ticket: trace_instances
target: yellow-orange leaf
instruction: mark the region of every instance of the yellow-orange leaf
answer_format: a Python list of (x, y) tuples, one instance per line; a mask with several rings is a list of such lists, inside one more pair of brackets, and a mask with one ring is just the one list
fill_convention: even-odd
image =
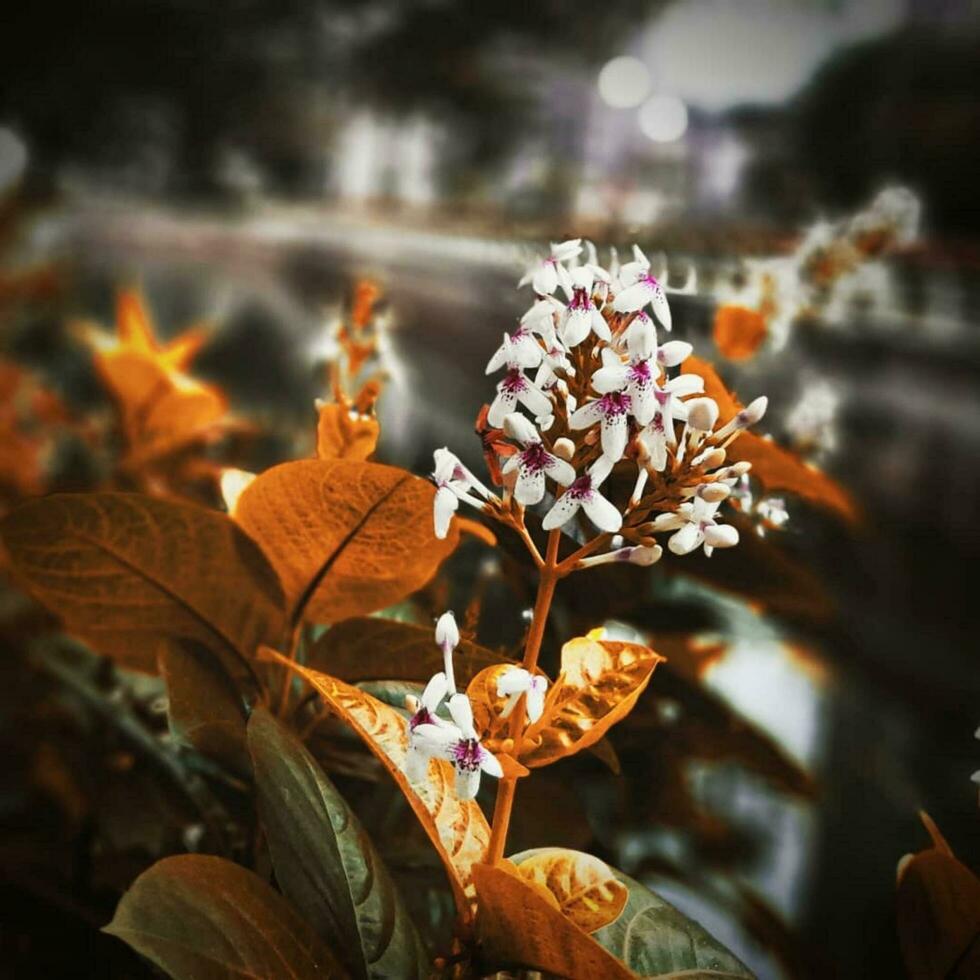
[(473, 866), (485, 859), (490, 833), (485, 817), (475, 801), (461, 801), (456, 794), (454, 769), (447, 761), (436, 759), (430, 761), (427, 782), (411, 785), (403, 773), (409, 743), (407, 722), (395, 709), (359, 689), (326, 674), (293, 663), (270, 649), (267, 655), (289, 667), (309, 682), (334, 712), (349, 724), (392, 776), (419, 819), (445, 866), (461, 917), (469, 918), (471, 914)]
[(498, 662), (481, 670), (469, 681), (466, 692), (472, 706), (475, 726), (480, 733), (483, 744), (492, 752), (513, 752), (513, 747), (509, 734), (510, 720), (501, 716), (509, 699), (497, 695), (497, 687), (501, 674), (510, 668), (511, 664)]
[(526, 730), (518, 759), (530, 768), (546, 765), (593, 745), (601, 739), (611, 727), (631, 711), (662, 657), (645, 646), (626, 642), (602, 640), (591, 636), (570, 640), (562, 649), (560, 677), (548, 692), (542, 717)]
[[(830, 509), (850, 521), (856, 521), (859, 515), (855, 502), (843, 487), (822, 471), (771, 440), (765, 439), (751, 431), (745, 431), (727, 449), (729, 462), (746, 461), (752, 463), (752, 473), (767, 491), (786, 490), (816, 505)], [(703, 377), (705, 384), (705, 393), (719, 404), (721, 421), (726, 421), (735, 415), (743, 406), (728, 389), (711, 364), (695, 356), (690, 356), (683, 362), (682, 371)]]
[(616, 920), (625, 908), (629, 895), (627, 887), (615, 877), (609, 866), (595, 856), (583, 852), (561, 848), (543, 848), (516, 866), (522, 877), (546, 888), (556, 899), (561, 912), (589, 934)]
[(765, 320), (759, 311), (736, 305), (721, 305), (715, 313), (713, 334), (715, 343), (720, 353), (729, 360), (735, 361), (746, 360), (754, 355), (766, 338), (768, 332)]
[(362, 461), (367, 460), (375, 451), (379, 436), (379, 425), (377, 419), (367, 416), (353, 415), (348, 407), (335, 403), (322, 403), (318, 410), (317, 441), (317, 457), (323, 460), (342, 459)]
[(375, 463), (344, 460), (301, 460), (280, 465), (259, 475), (240, 495), (234, 517), (267, 554), (283, 584), (294, 622), (304, 618), (320, 622), (333, 622), (386, 607), (425, 585), (457, 542), (455, 531), (443, 542), (434, 537), (432, 522), (433, 485), (405, 471)]
[(541, 885), (527, 880), (506, 864), (477, 866), (472, 870), (479, 903), (477, 930), (490, 966), (528, 967), (568, 978), (602, 978), (606, 980), (635, 980), (636, 975), (592, 938), (542, 894)]
[(261, 643), (277, 642), (283, 631), (282, 593), (275, 574), (258, 548), (228, 516), (199, 506), (122, 493), (58, 494), (28, 503), (8, 514), (0, 524), (0, 536), (10, 556), (10, 567), (25, 588), (63, 620), (67, 630), (128, 666), (155, 673), (158, 637), (185, 637), (203, 643), (215, 653), (250, 658)]

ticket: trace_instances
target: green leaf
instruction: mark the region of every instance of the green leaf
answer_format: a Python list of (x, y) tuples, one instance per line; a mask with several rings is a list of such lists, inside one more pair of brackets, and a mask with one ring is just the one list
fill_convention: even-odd
[(163, 859), (139, 876), (121, 900), (111, 923), (102, 930), (119, 938), (176, 980), (229, 980), (246, 977), (267, 980), (319, 980), (349, 976), (309, 925), (302, 920), (286, 899), (250, 871), (221, 858), (199, 855), (183, 855)]
[[(670, 904), (636, 881), (613, 868), (615, 876), (629, 888), (629, 898), (621, 915), (613, 922), (591, 934), (593, 938), (640, 976), (663, 977), (681, 973), (687, 980), (697, 980), (702, 977), (719, 980), (753, 980), (753, 974), (744, 964), (696, 922), (688, 918)], [(538, 853), (540, 849), (524, 851), (511, 859), (516, 865)]]
[[(425, 683), (435, 673), (443, 669), (443, 653), (435, 643), (433, 628), (378, 617), (355, 617), (338, 623), (321, 636), (309, 651), (306, 663), (310, 667), (351, 683), (365, 681), (395, 679)], [(508, 662), (508, 658), (464, 639), (454, 653), (455, 682), (462, 688), (485, 667)]]
[(166, 682), (168, 695), (168, 719), (171, 732), (176, 740), (242, 774), (251, 771), (245, 744), (246, 715), (242, 696), (220, 662), (202, 645), (189, 640), (171, 640), (162, 644), (159, 656), (161, 672)]
[(285, 893), (306, 916), (320, 936), (338, 948), (352, 974), (359, 977), (425, 978), (428, 974), (428, 961), (420, 938), (379, 854), (344, 800), (300, 741), (264, 709), (256, 708), (247, 726), (247, 742), (252, 755), (259, 809), (268, 840), (277, 879)]

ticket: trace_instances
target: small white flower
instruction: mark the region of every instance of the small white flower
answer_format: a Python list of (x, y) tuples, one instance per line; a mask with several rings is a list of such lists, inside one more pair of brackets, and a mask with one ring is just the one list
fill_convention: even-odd
[(570, 301), (562, 319), (560, 337), (565, 346), (571, 348), (582, 342), (592, 333), (606, 341), (612, 340), (608, 325), (592, 299), (592, 291), (594, 283), (594, 271), (589, 267), (582, 267), (571, 272), (569, 293)]
[(597, 489), (609, 474), (613, 464), (606, 456), (601, 456), (592, 466), (588, 472), (574, 481), (552, 507), (542, 522), (542, 527), (548, 531), (563, 526), (582, 508), (595, 526), (602, 531), (611, 533), (619, 530), (622, 525), (622, 516), (615, 506), (600, 494)]
[(456, 788), (458, 797), (463, 800), (473, 799), (478, 791), (482, 772), (498, 778), (504, 773), (497, 758), (482, 746), (474, 728), (472, 710), (468, 697), (459, 692), (449, 699), (449, 710), (454, 724), (422, 724), (416, 727), (413, 733), (413, 748), (427, 760), (432, 757), (443, 758), (452, 763), (456, 773)]
[(738, 543), (739, 537), (737, 529), (729, 525), (720, 525), (715, 522), (714, 515), (718, 505), (709, 503), (700, 497), (695, 497), (692, 501), (681, 504), (676, 513), (659, 514), (654, 521), (654, 532), (675, 530), (668, 541), (668, 550), (677, 555), (686, 555), (703, 545), (706, 556), (710, 557), (714, 548), (732, 547)]
[(786, 508), (784, 498), (772, 497), (766, 497), (758, 502), (756, 506), (756, 512), (766, 524), (776, 529), (782, 528), (789, 519), (789, 514)]
[(561, 263), (571, 260), (581, 252), (581, 239), (574, 239), (559, 243), (551, 243), (551, 255), (531, 267), (518, 283), (518, 288), (531, 283), (535, 292), (542, 297), (553, 294), (559, 283), (567, 280), (567, 272)]
[(632, 413), (640, 425), (646, 425), (652, 418), (656, 406), (653, 394), (654, 385), (660, 374), (656, 334), (653, 322), (645, 313), (639, 313), (631, 324), (627, 336), (629, 359), (628, 364), (623, 364), (616, 353), (609, 348), (602, 349), (603, 366), (592, 375), (591, 382), (593, 388), (602, 395), (617, 392), (625, 392), (629, 399)]
[[(432, 478), (437, 488), (434, 500), (434, 521), (435, 535), (439, 540), (446, 537), (452, 517), (458, 508), (460, 499), (481, 510), (484, 500), (489, 500), (494, 496), (462, 463), (454, 454), (444, 447), (433, 452), (435, 465)], [(483, 500), (473, 495), (474, 490)]]
[(415, 732), (421, 726), (427, 725), (439, 727), (445, 727), (450, 724), (436, 714), (449, 689), (446, 676), (442, 671), (432, 677), (426, 686), (420, 698), (411, 696), (406, 697), (406, 706), (413, 716), (409, 719), (409, 747), (405, 765), (405, 772), (410, 781), (417, 782), (425, 778), (430, 757), (417, 742)]
[(620, 271), (620, 281), (623, 287), (616, 295), (613, 305), (614, 311), (622, 313), (633, 313), (641, 311), (648, 303), (666, 330), (670, 331), (672, 323), (671, 314), (663, 286), (650, 272), (649, 262), (640, 250), (634, 245), (634, 261), (623, 266)]
[(589, 428), (597, 422), (601, 422), (601, 443), (603, 455), (613, 463), (619, 461), (622, 457), (628, 441), (628, 415), (633, 410), (631, 396), (620, 391), (613, 390), (597, 399), (587, 403), (573, 412), (569, 419), (569, 428), (576, 430)]
[(523, 506), (532, 506), (542, 501), (545, 490), (545, 475), (549, 476), (561, 486), (568, 486), (575, 480), (575, 472), (571, 465), (545, 449), (537, 429), (520, 413), (513, 413), (505, 417), (504, 428), (508, 435), (523, 445), (522, 451), (508, 458), (501, 471), (506, 475), (517, 470), (517, 477), (514, 489), (514, 499)]
[(491, 358), (484, 371), (488, 375), (498, 370), (511, 360), (522, 368), (536, 368), (542, 363), (543, 351), (529, 327), (521, 323), (516, 331), (509, 335), (505, 335), (505, 340)]
[(574, 376), (575, 372), (568, 358), (567, 353), (555, 337), (555, 345), (543, 353), (542, 361), (534, 380), (535, 386), (542, 390), (549, 390), (559, 379), (558, 371), (567, 376)]
[(525, 706), (527, 719), (532, 725), (539, 720), (543, 712), (545, 695), (548, 684), (547, 678), (542, 675), (533, 675), (523, 667), (513, 666), (504, 670), (498, 678), (497, 691), (498, 697), (507, 697), (508, 701), (501, 713), (502, 718), (509, 717), (523, 694), (526, 696)]
[(683, 374), (668, 381), (662, 386), (655, 384), (653, 388), (655, 407), (651, 420), (640, 434), (639, 438), (650, 458), (650, 463), (654, 470), (660, 472), (665, 469), (667, 461), (667, 447), (676, 446), (675, 419), (686, 420), (686, 407), (679, 397), (703, 391), (704, 381), (699, 375)]
[(505, 334), (504, 346), (506, 350), (504, 361), (508, 370), (497, 386), (497, 394), (489, 409), (487, 420), (492, 427), (500, 429), (506, 416), (514, 411), (518, 403), (525, 405), (536, 417), (549, 415), (552, 411), (552, 401), (524, 374), (520, 361), (509, 336)]

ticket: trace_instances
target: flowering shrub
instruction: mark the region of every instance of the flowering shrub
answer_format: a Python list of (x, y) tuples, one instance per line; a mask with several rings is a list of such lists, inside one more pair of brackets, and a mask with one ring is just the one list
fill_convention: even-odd
[[(124, 668), (164, 677), (170, 737), (246, 800), (238, 823), (226, 817), (228, 806), (164, 757), (202, 813), (202, 833), (214, 852), (167, 856), (135, 879), (107, 929), (175, 978), (237, 974), (267, 977), (481, 975), (517, 967), (575, 978), (702, 974), (751, 976), (734, 955), (658, 896), (591, 854), (556, 846), (515, 853), (510, 843), (515, 798), (547, 768), (588, 750), (617, 765), (607, 734), (637, 707), (664, 656), (643, 643), (610, 639), (601, 627), (566, 639), (553, 679), (539, 663), (559, 582), (597, 569), (692, 563), (739, 544), (737, 496), (750, 475), (769, 490), (783, 489), (853, 519), (853, 504), (829, 478), (749, 429), (765, 416), (765, 396), (742, 405), (687, 343), (657, 336), (671, 327), (669, 293), (638, 248), (630, 262), (605, 269), (575, 240), (558, 245), (525, 278), (535, 292), (528, 311), (489, 359), (488, 374), (503, 373), (477, 423), (489, 475), (483, 480), (447, 449), (436, 449), (432, 482), (372, 460), (379, 435), (372, 408), (381, 386), (369, 323), (373, 297), (359, 296), (353, 328), (338, 331), (330, 400), (318, 404), (317, 456), (281, 464), (256, 475), (235, 469), (222, 476), (227, 513), (177, 499), (110, 490), (55, 495), (23, 503), (0, 522), (10, 573), (25, 590), (59, 617), (65, 630)], [(537, 591), (520, 661), (471, 642), (472, 616), (439, 615), (434, 632), (396, 619), (396, 607), (428, 585), (467, 531), (493, 548), (497, 534), (459, 514), (461, 502), (525, 549)], [(454, 903), (452, 929), (438, 931), (388, 873), (389, 856), (412, 841), (374, 841), (327, 772), (364, 771), (364, 757), (351, 755), (351, 735), (370, 753), (370, 771), (391, 779), (443, 867), (440, 889)], [(163, 394), (184, 392), (181, 353), (156, 345), (142, 327), (122, 330), (113, 365), (136, 344), (159, 372)], [(761, 519), (776, 527), (786, 518), (771, 501)], [(492, 785), (495, 799), (489, 821), (478, 800)], [(127, 430), (143, 446), (142, 412)], [(126, 393), (129, 370), (111, 375)]]

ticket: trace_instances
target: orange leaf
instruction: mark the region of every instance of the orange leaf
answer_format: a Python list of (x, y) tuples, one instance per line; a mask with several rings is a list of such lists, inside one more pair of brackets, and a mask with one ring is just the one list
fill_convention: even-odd
[(121, 345), (128, 349), (148, 353), (156, 352), (158, 347), (151, 319), (145, 305), (140, 291), (136, 289), (125, 289), (118, 293), (116, 306), (117, 334)]
[(721, 305), (715, 312), (713, 337), (720, 353), (729, 360), (738, 361), (749, 359), (759, 348), (765, 340), (768, 332), (765, 320), (759, 311), (736, 305)]
[(282, 464), (258, 475), (239, 497), (234, 518), (258, 542), (280, 576), (295, 623), (305, 618), (320, 622), (333, 622), (384, 608), (424, 586), (455, 546), (458, 536), (454, 531), (444, 542), (435, 538), (432, 525), (433, 485), (402, 470), (374, 463), (345, 460), (303, 460)]
[(328, 675), (291, 662), (273, 650), (265, 650), (266, 654), (299, 674), (319, 693), (331, 710), (348, 723), (392, 776), (419, 819), (445, 866), (460, 915), (466, 920), (471, 916), (472, 870), (475, 864), (484, 860), (489, 842), (490, 829), (476, 801), (461, 801), (456, 794), (454, 769), (447, 761), (436, 759), (430, 761), (427, 782), (412, 786), (403, 772), (409, 743), (407, 722), (395, 709), (359, 689)]
[[(349, 682), (393, 679), (425, 683), (435, 673), (443, 669), (443, 653), (435, 642), (432, 628), (376, 617), (355, 617), (337, 624), (321, 636), (308, 653), (307, 664)], [(454, 672), (458, 684), (465, 684), (485, 666), (500, 663), (502, 658), (497, 654), (464, 638), (454, 652)]]
[(626, 642), (601, 640), (590, 635), (569, 641), (562, 649), (560, 677), (548, 692), (542, 717), (525, 731), (519, 760), (531, 768), (546, 765), (593, 745), (601, 739), (611, 727), (631, 711), (656, 667), (664, 658), (645, 646)]
[(492, 548), (497, 546), (497, 538), (493, 531), (481, 522), (465, 517), (457, 515), (454, 522), (457, 528), (461, 534), (468, 534)]
[(589, 934), (617, 919), (625, 907), (629, 894), (625, 885), (616, 878), (607, 864), (592, 855), (583, 852), (561, 848), (542, 848), (517, 866), (522, 877), (546, 888), (557, 899), (559, 910)]
[(93, 493), (58, 494), (19, 506), (0, 522), (0, 536), (10, 556), (10, 567), (24, 587), (65, 622), (66, 629), (127, 666), (153, 673), (157, 672), (155, 640), (161, 637), (184, 637), (201, 642), (216, 653), (249, 659), (261, 643), (278, 642), (283, 630), (282, 593), (276, 576), (257, 546), (230, 518), (211, 509), (133, 494)]
[(379, 426), (377, 420), (371, 417), (352, 416), (351, 411), (345, 406), (335, 403), (322, 403), (318, 410), (317, 441), (317, 457), (324, 460), (343, 459), (364, 461), (375, 452), (379, 436)]
[(564, 977), (600, 977), (604, 980), (634, 980), (636, 975), (592, 938), (542, 894), (541, 886), (528, 881), (506, 864), (477, 866), (472, 870), (479, 903), (477, 931), (491, 966), (528, 967)]
[[(752, 463), (752, 474), (767, 491), (785, 490), (793, 493), (813, 504), (827, 508), (852, 522), (858, 520), (858, 511), (854, 501), (844, 488), (821, 470), (769, 439), (765, 439), (751, 431), (745, 431), (726, 449), (729, 462), (746, 461)], [(721, 419), (726, 422), (743, 407), (737, 397), (730, 392), (712, 365), (693, 355), (683, 362), (682, 371), (703, 377), (705, 384), (705, 395), (714, 399), (719, 405)]]

